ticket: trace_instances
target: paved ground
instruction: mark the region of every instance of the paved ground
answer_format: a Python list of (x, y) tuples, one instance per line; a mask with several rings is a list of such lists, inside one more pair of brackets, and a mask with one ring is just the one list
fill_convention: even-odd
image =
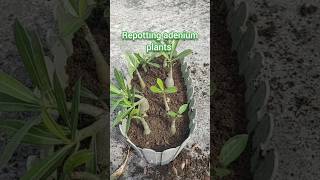
[[(270, 79), (271, 95), (268, 105), (268, 110), (274, 117), (275, 125), (272, 140), (270, 146), (278, 148), (279, 156), (279, 169), (276, 176), (278, 180), (292, 179), (303, 180), (301, 179), (315, 180), (320, 179), (320, 173), (319, 169), (320, 165), (320, 123), (319, 119), (320, 115), (320, 100), (319, 102), (320, 93), (319, 89), (320, 83), (319, 79), (320, 67), (319, 54), (320, 56), (320, 29), (319, 25), (320, 13), (320, 1), (316, 0), (261, 0), (248, 0), (251, 15), (256, 14), (250, 18), (258, 20), (256, 24), (259, 35), (259, 42), (257, 46), (265, 55), (266, 67), (270, 68), (263, 73), (264, 77)], [(306, 2), (308, 8), (302, 8)]]
[[(147, 41), (142, 41), (130, 42), (121, 40), (121, 31), (154, 31), (159, 32), (168, 31), (195, 31), (199, 33), (200, 39), (197, 41), (188, 41), (182, 42), (179, 48), (184, 49), (188, 48), (192, 49), (194, 53), (191, 58), (188, 58), (189, 65), (196, 70), (196, 74), (192, 76), (196, 87), (195, 94), (197, 102), (198, 117), (196, 117), (198, 124), (198, 129), (189, 145), (195, 143), (199, 144), (204, 153), (209, 154), (209, 119), (210, 115), (209, 110), (209, 66), (204, 67), (204, 63), (209, 63), (209, 56), (210, 52), (209, 47), (209, 8), (209, 1), (185, 1), (187, 0), (180, 1), (168, 0), (164, 1), (150, 0), (152, 1), (134, 0), (112, 0), (111, 3), (111, 63), (112, 69), (116, 67), (126, 71), (123, 55), (126, 51), (139, 51), (144, 52)], [(124, 155), (122, 151), (126, 144), (121, 141), (119, 131), (112, 129), (111, 150), (111, 171), (115, 170), (123, 160)], [(141, 178), (141, 174), (135, 172), (147, 165), (139, 158), (135, 154), (130, 160), (128, 171), (125, 176), (137, 179)]]

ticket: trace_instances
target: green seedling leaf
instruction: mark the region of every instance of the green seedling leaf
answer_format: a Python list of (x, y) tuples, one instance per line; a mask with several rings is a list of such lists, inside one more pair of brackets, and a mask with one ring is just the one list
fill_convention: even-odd
[(118, 84), (120, 88), (120, 89), (125, 90), (126, 90), (126, 86), (125, 81), (123, 74), (116, 69), (114, 69), (114, 74)]
[(33, 57), (33, 52), (31, 40), (27, 32), (17, 19), (15, 22), (14, 29), (15, 33), (14, 31), (16, 45), (25, 67), (26, 67), (27, 71), (33, 82), (33, 84), (37, 85), (38, 87), (41, 85), (39, 77)]
[(113, 121), (112, 126), (113, 127), (114, 127), (122, 122), (125, 117), (131, 112), (132, 108), (128, 108), (130, 109), (125, 109), (127, 110), (123, 111), (118, 112), (118, 113), (115, 120)]
[(63, 169), (64, 173), (69, 174), (71, 174), (75, 168), (83, 164), (84, 164), (90, 160), (93, 159), (93, 155), (92, 151), (88, 150), (81, 150), (79, 151), (74, 153), (70, 156), (67, 159), (64, 164)]
[(26, 135), (30, 128), (31, 128), (35, 125), (40, 122), (40, 117), (39, 119), (38, 117), (31, 120), (30, 120), (20, 129), (10, 138), (9, 137), (8, 143), (5, 147), (5, 148), (0, 157), (0, 168), (1, 168), (6, 165), (14, 153), (16, 149), (19, 145), (23, 139), (24, 136)]
[(170, 59), (172, 59), (172, 56), (173, 58), (175, 51), (176, 53), (176, 50), (179, 40), (173, 40), (172, 45), (172, 49), (170, 53)]
[(164, 88), (165, 90), (164, 85), (163, 81), (159, 78), (157, 78), (157, 83), (159, 87), (163, 92)]
[(79, 79), (76, 84), (75, 87), (75, 92), (72, 100), (71, 115), (71, 132), (72, 140), (74, 140), (76, 136), (77, 129), (78, 123), (79, 109), (80, 99), (81, 83), (81, 79)]
[(63, 89), (59, 79), (55, 71), (53, 78), (54, 92), (57, 105), (57, 107), (58, 111), (61, 116), (67, 123), (68, 127), (71, 127), (71, 121), (69, 115), (69, 114), (66, 103), (66, 99), (64, 89)]
[(62, 38), (68, 38), (73, 36), (73, 34), (79, 30), (85, 22), (84, 19), (77, 17), (74, 16), (65, 11), (64, 7), (61, 6), (63, 5), (58, 5), (56, 9), (56, 13), (55, 13), (57, 17), (56, 18), (58, 23), (58, 27), (59, 33)]
[(79, 4), (76, 2), (79, 0), (61, 0), (63, 1), (59, 1), (63, 3), (64, 10), (71, 15), (75, 17), (79, 17), (78, 12), (77, 12), (79, 8)]
[(115, 86), (116, 85), (110, 84), (110, 93), (112, 94), (121, 95), (122, 93), (122, 91)]
[[(51, 83), (48, 72), (47, 67), (45, 62), (45, 58), (41, 42), (37, 34), (35, 33), (29, 33), (30, 39), (31, 37), (31, 42), (33, 54), (33, 59), (36, 69), (37, 75), (39, 78), (41, 84), (38, 87), (43, 94), (46, 94), (52, 92), (50, 91), (52, 88)], [(53, 97), (53, 94), (51, 94), (49, 95)]]
[(28, 180), (35, 179), (33, 180), (41, 179), (45, 179), (49, 176), (61, 165), (65, 158), (70, 152), (72, 148), (75, 145), (71, 144), (63, 147), (63, 148), (49, 156), (48, 158), (44, 159), (37, 163), (33, 166), (31, 168), (21, 179), (22, 180)]
[(93, 92), (88, 89), (84, 87), (81, 87), (81, 92), (80, 93), (82, 97), (84, 97), (94, 100), (98, 101), (99, 99), (100, 98), (96, 96)]
[(176, 118), (178, 114), (176, 112), (170, 111), (166, 113), (173, 118)]
[(64, 133), (64, 131), (60, 125), (56, 123), (56, 122), (52, 117), (46, 110), (43, 110), (41, 114), (41, 116), (43, 120), (44, 124), (45, 124), (49, 131), (57, 137), (64, 141), (66, 144), (70, 143), (70, 141), (66, 136)]
[(219, 156), (219, 160), (223, 167), (225, 167), (229, 166), (232, 162), (236, 160), (245, 149), (247, 145), (248, 137), (248, 135), (246, 134), (240, 134), (242, 135), (237, 135), (229, 139), (223, 146)]
[(180, 115), (184, 113), (187, 109), (188, 108), (188, 104), (184, 104), (181, 106), (180, 107), (178, 111), (178, 115), (179, 113)]
[[(57, 138), (53, 135), (48, 132), (48, 129), (42, 126), (33, 126), (22, 139), (22, 143), (37, 145), (49, 145), (64, 144), (62, 143), (64, 142)], [(0, 129), (6, 130), (8, 133), (13, 134), (18, 133), (21, 128), (25, 126), (27, 122), (23, 121), (15, 120), (1, 120), (0, 123)]]
[(221, 178), (227, 176), (231, 174), (231, 171), (225, 168), (214, 168), (215, 172), (215, 175)]
[(79, 0), (79, 13), (80, 17), (86, 17), (87, 12), (88, 8), (88, 4), (87, 0)]
[(90, 150), (93, 154), (93, 158), (88, 160), (86, 163), (85, 167), (86, 171), (92, 173), (96, 174), (97, 170), (97, 161), (96, 144), (96, 139), (95, 134), (91, 139)]
[(149, 62), (148, 64), (157, 68), (160, 68), (160, 65), (156, 63)]
[(150, 89), (153, 93), (162, 93), (162, 90), (155, 86), (151, 86)]
[(39, 104), (39, 99), (35, 96), (31, 90), (26, 87), (21, 83), (15, 79), (4, 73), (0, 71), (0, 93), (2, 93), (20, 100), (26, 102), (33, 104)]
[(29, 112), (40, 111), (40, 109), (41, 109), (39, 104), (33, 104), (25, 102), (10, 96), (6, 94), (0, 93), (0, 112)]
[(173, 86), (174, 87), (167, 87), (169, 88), (165, 89), (165, 93), (169, 94), (174, 93), (178, 92), (177, 91), (177, 88)]
[(192, 54), (192, 50), (188, 49), (186, 50), (185, 50), (178, 54), (175, 58), (180, 60), (191, 54)]

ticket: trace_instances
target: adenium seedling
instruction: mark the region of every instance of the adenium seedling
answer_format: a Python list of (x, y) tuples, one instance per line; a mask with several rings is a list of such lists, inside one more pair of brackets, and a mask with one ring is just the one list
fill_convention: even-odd
[(170, 108), (167, 101), (166, 94), (176, 93), (177, 91), (176, 87), (172, 86), (174, 87), (169, 87), (165, 88), (163, 81), (159, 78), (157, 78), (157, 86), (151, 86), (150, 89), (153, 93), (162, 94), (163, 99), (166, 111), (170, 111)]
[(164, 60), (164, 66), (168, 66), (169, 70), (167, 77), (165, 81), (165, 83), (167, 87), (171, 87), (174, 86), (173, 73), (173, 69), (174, 63), (178, 60), (182, 59), (187, 56), (191, 54), (192, 54), (192, 50), (190, 49), (185, 50), (178, 54), (176, 50), (179, 40), (174, 40), (170, 42), (167, 43), (171, 43), (172, 47), (172, 50), (169, 52), (162, 52), (162, 56), (163, 55), (165, 59)]
[(135, 57), (139, 60), (142, 68), (143, 68), (144, 72), (147, 72), (147, 67), (150, 66), (158, 68), (160, 68), (160, 65), (156, 63), (152, 62), (156, 59), (154, 58), (158, 55), (154, 52), (146, 54), (134, 53)]
[(176, 132), (176, 120), (182, 117), (182, 114), (187, 110), (188, 104), (184, 104), (180, 106), (178, 112), (170, 111), (166, 113), (173, 119), (170, 120), (172, 120), (171, 124), (171, 128), (170, 130), (172, 135), (174, 135)]
[(132, 79), (135, 72), (138, 77), (140, 85), (142, 89), (145, 89), (146, 86), (144, 80), (142, 78), (140, 73), (138, 69), (141, 64), (141, 61), (135, 56), (131, 54), (127, 53), (126, 56), (127, 62), (128, 60), (128, 65), (129, 75), (130, 75)]
[[(147, 123), (144, 118), (142, 113), (141, 113), (140, 109), (134, 109), (130, 112), (129, 117), (130, 121), (132, 119), (139, 120), (137, 121), (141, 122), (142, 125), (144, 129), (144, 135), (147, 135), (151, 133), (151, 131)], [(130, 122), (131, 121), (127, 122), (130, 123)]]

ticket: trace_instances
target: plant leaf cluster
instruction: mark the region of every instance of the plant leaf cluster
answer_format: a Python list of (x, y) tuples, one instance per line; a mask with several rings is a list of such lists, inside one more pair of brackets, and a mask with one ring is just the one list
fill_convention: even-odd
[[(78, 129), (81, 89), (81, 80), (78, 80), (74, 88), (74, 94), (71, 102), (67, 102), (65, 93), (57, 74), (49, 75), (46, 65), (42, 46), (39, 39), (35, 33), (27, 31), (17, 19), (14, 28), (14, 33), (17, 47), (25, 67), (32, 81), (36, 91), (30, 89), (14, 78), (3, 72), (0, 72), (0, 112), (35, 112), (35, 116), (27, 120), (0, 120), (0, 128), (6, 132), (8, 136), (8, 141), (0, 157), (0, 167), (5, 166), (11, 158), (14, 152), (19, 145), (23, 143), (35, 145), (44, 145), (54, 147), (60, 147), (50, 155), (45, 157), (32, 165), (32, 166), (21, 179), (45, 179), (60, 167), (64, 167), (60, 174), (65, 178), (70, 179), (74, 169), (79, 166), (86, 163), (93, 158), (94, 151), (87, 149), (80, 149), (79, 145), (81, 141), (94, 135), (97, 130), (93, 129), (88, 132), (91, 128)], [(57, 113), (61, 116), (62, 121), (58, 123), (55, 117)], [(81, 4), (79, 4), (79, 8), (83, 8)]]

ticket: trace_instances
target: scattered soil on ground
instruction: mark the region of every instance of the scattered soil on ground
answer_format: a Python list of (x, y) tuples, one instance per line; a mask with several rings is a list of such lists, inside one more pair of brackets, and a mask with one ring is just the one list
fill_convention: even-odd
[[(138, 124), (137, 121), (132, 121), (131, 126), (128, 132), (129, 137), (137, 146), (145, 148), (149, 148), (153, 149), (157, 151), (162, 151), (166, 149), (176, 147), (180, 145), (188, 136), (189, 132), (189, 119), (186, 111), (180, 119), (176, 120), (176, 128), (177, 130), (174, 136), (171, 135), (170, 130), (171, 120), (166, 113), (163, 101), (162, 95), (151, 92), (150, 88), (152, 85), (156, 85), (156, 78), (160, 78), (164, 81), (166, 77), (166, 70), (163, 68), (148, 68), (147, 72), (144, 72), (141, 68), (139, 71), (146, 84), (146, 88), (143, 92), (144, 97), (148, 100), (150, 107), (147, 113), (148, 117), (145, 118), (152, 132), (147, 136), (143, 134), (143, 129), (142, 125)], [(181, 70), (181, 66), (179, 62), (174, 65), (173, 74), (175, 85), (177, 89), (177, 93), (166, 95), (170, 100), (168, 104), (171, 110), (177, 112), (181, 105), (187, 103), (186, 89), (182, 75)], [(139, 79), (135, 76), (132, 81), (132, 85), (138, 89), (139, 89)], [(157, 63), (162, 64), (162, 62), (159, 58)]]
[[(218, 7), (213, 6), (212, 11), (213, 15), (212, 20), (213, 29), (211, 31), (212, 35), (212, 39), (214, 39), (211, 55), (211, 80), (215, 85), (215, 91), (211, 99), (211, 123), (211, 132), (210, 130), (211, 138), (210, 142), (211, 150), (211, 167), (213, 168), (219, 166), (218, 157), (223, 144), (231, 137), (237, 134), (247, 133), (246, 131), (247, 121), (245, 117), (245, 101), (244, 97), (245, 91), (245, 86), (244, 79), (238, 75), (238, 65), (235, 53), (232, 53), (231, 49), (232, 43), (229, 32), (227, 31), (226, 20), (226, 11), (219, 12)], [(232, 174), (222, 179), (226, 180), (246, 180), (251, 179), (250, 170), (250, 156), (249, 147), (243, 154), (242, 154), (238, 160), (231, 164), (230, 169), (232, 170)], [(220, 4), (221, 1), (215, 1), (218, 3), (211, 3), (214, 4)], [(211, 171), (211, 175), (215, 174)]]
[[(209, 180), (210, 178), (208, 173), (209, 167), (209, 158), (204, 155), (200, 149), (194, 147), (194, 151), (183, 150), (174, 161), (166, 165), (162, 166), (158, 166), (147, 168), (144, 170), (144, 174), (145, 174), (147, 178), (149, 178), (157, 180), (164, 180), (162, 179), (169, 180), (183, 179), (194, 180)], [(197, 157), (193, 157), (191, 152), (195, 152)]]

